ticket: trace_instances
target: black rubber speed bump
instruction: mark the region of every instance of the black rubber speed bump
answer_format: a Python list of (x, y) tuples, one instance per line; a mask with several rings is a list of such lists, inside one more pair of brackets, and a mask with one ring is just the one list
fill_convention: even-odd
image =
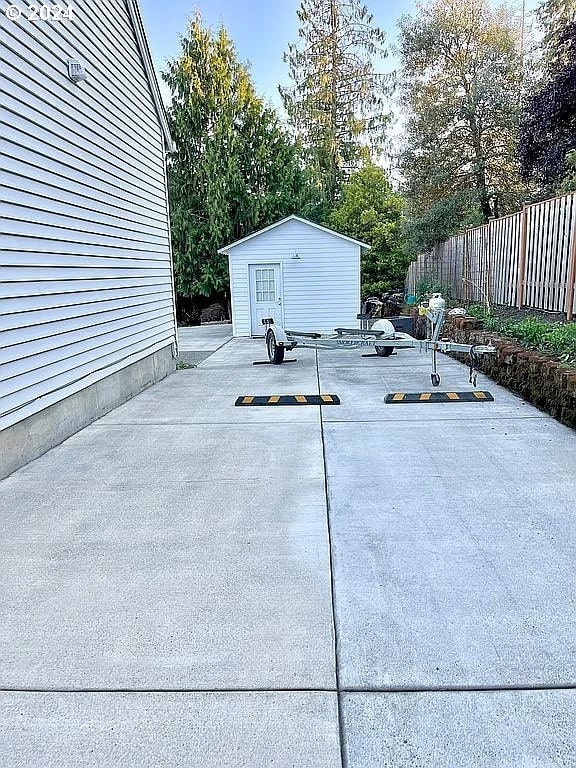
[(322, 394), (320, 395), (282, 395), (260, 396), (242, 396), (238, 397), (235, 403), (236, 406), (292, 406), (315, 405), (340, 405), (340, 400), (338, 396), (331, 394)]
[(468, 391), (466, 392), (435, 392), (413, 393), (400, 393), (400, 392), (389, 394), (385, 397), (385, 403), (391, 404), (402, 403), (421, 403), (425, 402), (432, 403), (461, 402), (487, 402), (495, 400), (491, 393), (486, 391)]
[[(272, 365), (273, 363), (267, 360), (263, 360), (265, 361), (255, 361), (251, 364), (253, 365)], [(295, 359), (284, 359), (283, 363), (292, 363), (297, 362), (297, 359), (293, 358)]]

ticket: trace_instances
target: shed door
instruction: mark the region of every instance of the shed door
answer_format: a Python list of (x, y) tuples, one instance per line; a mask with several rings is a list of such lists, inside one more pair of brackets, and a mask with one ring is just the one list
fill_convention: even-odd
[(282, 290), (279, 264), (259, 264), (257, 265), (249, 265), (250, 277), (250, 295), (251, 335), (262, 336), (265, 330), (261, 319), (272, 317), (277, 324), (282, 324)]

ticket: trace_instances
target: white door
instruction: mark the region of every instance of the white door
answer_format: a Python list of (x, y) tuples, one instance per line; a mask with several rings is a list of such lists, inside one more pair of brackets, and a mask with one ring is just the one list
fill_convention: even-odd
[(249, 265), (250, 278), (251, 332), (253, 336), (264, 336), (265, 329), (261, 322), (263, 318), (274, 318), (275, 323), (282, 324), (282, 290), (279, 264), (260, 264), (256, 265)]

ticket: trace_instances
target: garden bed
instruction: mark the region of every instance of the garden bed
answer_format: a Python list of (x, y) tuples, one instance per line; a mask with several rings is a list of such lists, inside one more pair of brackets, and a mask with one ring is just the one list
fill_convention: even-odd
[[(497, 350), (496, 354), (483, 356), (478, 366), (480, 370), (496, 382), (500, 384), (568, 426), (576, 428), (576, 365), (572, 360), (571, 355), (563, 351), (559, 355), (522, 345), (513, 338), (509, 338), (493, 330), (487, 329), (483, 320), (468, 316), (452, 318), (446, 323), (444, 332), (447, 337), (458, 342), (474, 344), (492, 344)], [(468, 356), (455, 354), (456, 359), (466, 362)], [(569, 330), (567, 341), (571, 342), (571, 331)], [(532, 324), (528, 321), (528, 331)]]

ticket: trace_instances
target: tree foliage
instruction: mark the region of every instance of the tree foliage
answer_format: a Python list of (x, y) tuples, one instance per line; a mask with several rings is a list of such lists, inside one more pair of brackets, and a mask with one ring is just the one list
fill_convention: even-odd
[[(541, 86), (526, 102), (521, 121), (518, 151), (523, 175), (526, 180), (534, 180), (540, 184), (543, 194), (552, 194), (556, 191), (571, 191), (574, 187), (574, 152), (576, 148), (576, 23), (575, 19), (576, 3), (571, 3), (574, 9), (570, 21), (566, 21), (560, 14), (553, 14), (552, 10), (558, 3), (554, 0), (545, 4), (542, 17), (548, 25), (545, 29), (544, 68)], [(558, 36), (554, 45), (554, 35)]]
[(403, 284), (408, 262), (403, 246), (401, 235), (401, 225), (403, 210), (403, 201), (400, 195), (394, 193), (383, 169), (372, 164), (367, 164), (355, 173), (343, 187), (341, 203), (331, 212), (328, 221), (330, 226), (342, 233), (369, 244), (372, 248), (362, 254), (362, 295), (377, 295)]
[(486, 0), (431, 0), (420, 7), (416, 16), (403, 16), (400, 22), (400, 39), (403, 81), (402, 100), (407, 116), (404, 145), (400, 160), (413, 219), (428, 220), (425, 239), (434, 231), (438, 237), (449, 235), (454, 212), (461, 210), (463, 202), (469, 205), (468, 215), (486, 220), (515, 208), (521, 193), (516, 156), (516, 140), (523, 75), (523, 66), (519, 23), (512, 13), (502, 8), (494, 11)]
[(544, 0), (537, 13), (543, 34), (541, 46), (542, 52), (542, 61), (545, 77), (554, 75), (573, 61), (573, 51), (570, 38), (565, 36), (566, 28), (576, 20), (576, 0)]
[(180, 296), (193, 298), (221, 294), (228, 289), (227, 259), (217, 254), (218, 248), (293, 212), (306, 212), (307, 205), (311, 204), (297, 146), (282, 127), (275, 112), (266, 106), (256, 95), (246, 66), (237, 60), (235, 50), (223, 27), (215, 33), (203, 27), (198, 15), (190, 23), (186, 35), (182, 38), (180, 56), (170, 62), (163, 76), (172, 91), (172, 103), (169, 112), (170, 127), (177, 147), (176, 153), (169, 158), (168, 175), (174, 261), (177, 291)]
[(481, 225), (484, 219), (474, 191), (458, 191), (451, 195), (434, 202), (419, 216), (413, 216), (407, 219), (404, 235), (408, 252), (413, 254), (432, 250), (435, 245), (448, 239), (456, 232)]
[(346, 176), (361, 164), (369, 149), (376, 151), (382, 146), (387, 118), (384, 107), (384, 100), (388, 89), (386, 76), (376, 72), (373, 61), (386, 57), (384, 33), (373, 23), (372, 16), (360, 0), (302, 0), (298, 13), (299, 24), (299, 43), (291, 44), (285, 57), (289, 65), (292, 87), (280, 89), (287, 113), (305, 148), (318, 185), (330, 207), (337, 198), (339, 189)]

